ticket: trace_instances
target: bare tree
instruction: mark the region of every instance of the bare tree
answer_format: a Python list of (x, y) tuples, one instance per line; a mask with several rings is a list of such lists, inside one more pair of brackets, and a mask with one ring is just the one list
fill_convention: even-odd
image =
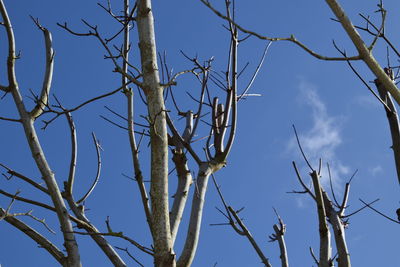
[[(380, 38), (386, 43), (388, 48), (395, 54), (396, 58), (400, 57), (399, 51), (386, 35), (385, 31), (387, 11), (385, 8), (382, 0), (377, 4), (378, 10), (374, 11), (380, 15), (380, 21), (379, 25), (373, 22), (369, 16), (360, 14), (361, 18), (365, 21), (366, 26), (355, 26), (351, 21), (339, 2), (335, 0), (327, 0), (325, 1), (335, 16), (333, 20), (339, 23), (345, 31), (359, 54), (350, 57), (346, 52), (339, 49), (334, 41), (333, 44), (341, 56), (337, 57), (331, 57), (319, 54), (301, 42), (293, 35), (289, 37), (270, 37), (248, 29), (236, 23), (220, 12), (208, 0), (199, 0), (214, 13), (223, 19), (231, 22), (241, 31), (257, 38), (274, 42), (288, 41), (294, 44), (302, 49), (312, 56), (318, 59), (328, 61), (345, 61), (366, 86), (382, 104), (387, 112), (397, 114), (397, 113), (389, 98), (393, 98), (397, 104), (400, 104), (400, 91), (395, 81), (398, 77), (393, 71), (390, 65), (389, 58), (386, 67), (377, 61), (373, 54), (373, 50)], [(352, 65), (352, 61), (363, 61), (376, 78), (375, 81), (379, 94), (373, 91), (355, 69)], [(389, 119), (393, 143), (393, 147), (397, 170), (399, 165), (399, 154), (397, 146), (398, 142), (398, 126), (394, 125), (396, 118), (393, 117)], [(370, 42), (367, 38), (362, 38), (359, 31), (365, 32), (373, 38)]]
[[(396, 80), (399, 76), (398, 67), (391, 67), (389, 57), (389, 49), (395, 54), (397, 60), (400, 55), (396, 47), (387, 36), (385, 31), (387, 11), (384, 7), (383, 1), (379, 1), (376, 12), (381, 16), (379, 25), (375, 24), (369, 16), (359, 14), (367, 26), (355, 26), (351, 21), (337, 0), (325, 0), (335, 17), (331, 20), (340, 23), (359, 54), (350, 57), (344, 50), (339, 49), (334, 41), (333, 45), (342, 57), (331, 57), (319, 54), (300, 41), (293, 34), (289, 37), (272, 37), (261, 34), (237, 23), (222, 13), (209, 0), (199, 0), (219, 17), (233, 24), (242, 32), (258, 38), (272, 42), (288, 41), (294, 44), (302, 49), (315, 58), (327, 61), (345, 61), (356, 75), (383, 106), (386, 112), (391, 134), (397, 176), (400, 180), (399, 123), (395, 102), (400, 105), (400, 95)], [(348, 218), (367, 207), (389, 220), (398, 224), (397, 220), (380, 212), (370, 205), (375, 202), (367, 203), (360, 199), (364, 206), (349, 215), (343, 215), (347, 205), (350, 183), (346, 183), (342, 203), (337, 202), (331, 182), (332, 195), (335, 201), (332, 201), (324, 190), (320, 182), (321, 172), (321, 160), (318, 171), (313, 168), (307, 159), (301, 147), (297, 134), (295, 129), (296, 138), (303, 156), (310, 170), (310, 175), (314, 192), (305, 184), (295, 163), (293, 165), (300, 183), (303, 187), (303, 191), (293, 191), (293, 193), (305, 193), (310, 195), (316, 203), (319, 224), (320, 254), (318, 259), (310, 247), (310, 251), (315, 262), (319, 266), (334, 266), (334, 260), (337, 256), (338, 266), (351, 266), (349, 253), (345, 237), (345, 229), (348, 223)], [(268, 259), (261, 251), (247, 228), (234, 209), (227, 205), (221, 194), (222, 201), (226, 209), (224, 216), (228, 219), (229, 223), (238, 234), (246, 236), (265, 266), (271, 266)], [(287, 266), (287, 252), (282, 238), (286, 228), (278, 215), (280, 226), (274, 225), (274, 234), (270, 237), (271, 241), (279, 241), (281, 254), (282, 266)], [(375, 77), (374, 82), (378, 91), (373, 90), (353, 66), (352, 61), (363, 61)], [(379, 63), (373, 55), (373, 49), (381, 38), (387, 45), (387, 67)], [(331, 236), (329, 223), (333, 231), (336, 245), (337, 255), (332, 258)], [(371, 41), (361, 37), (359, 30), (364, 32), (373, 37)], [(399, 214), (399, 209), (395, 212)]]
[[(15, 177), (52, 199), (49, 205), (36, 199), (22, 196), (20, 191), (13, 193), (0, 189), (0, 194), (11, 200), (7, 208), (0, 208), (0, 219), (21, 231), (44, 249), (62, 266), (81, 266), (81, 251), (78, 247), (77, 236), (89, 236), (115, 266), (128, 266), (119, 252), (126, 254), (137, 264), (144, 266), (127, 248), (114, 247), (108, 237), (114, 237), (125, 241), (145, 254), (153, 257), (155, 266), (191, 266), (195, 257), (200, 236), (201, 225), (209, 179), (219, 170), (225, 166), (234, 141), (237, 128), (238, 102), (246, 97), (264, 59), (271, 42), (288, 41), (300, 47), (313, 56), (321, 60), (346, 61), (352, 68), (351, 61), (362, 60), (374, 74), (378, 91), (375, 95), (385, 108), (390, 125), (396, 164), (400, 161), (398, 115), (391, 97), (399, 104), (400, 98), (392, 67), (382, 68), (371, 53), (379, 37), (391, 44), (384, 34), (385, 10), (381, 1), (378, 10), (382, 18), (381, 26), (376, 26), (367, 17), (368, 28), (357, 27), (352, 24), (336, 0), (326, 1), (358, 51), (358, 55), (350, 56), (339, 49), (340, 57), (329, 57), (318, 54), (292, 36), (285, 38), (268, 37), (247, 29), (235, 22), (235, 4), (226, 0), (223, 13), (219, 11), (208, 1), (200, 0), (216, 14), (224, 19), (229, 37), (228, 64), (222, 74), (214, 69), (214, 59), (202, 60), (196, 56), (190, 56), (182, 52), (183, 57), (192, 64), (191, 68), (174, 73), (168, 64), (166, 56), (157, 51), (152, 4), (151, 0), (137, 0), (133, 5), (127, 0), (123, 0), (123, 12), (115, 12), (110, 2), (98, 5), (120, 26), (109, 39), (101, 33), (101, 26), (82, 20), (84, 29), (77, 29), (64, 22), (57, 25), (70, 34), (82, 38), (92, 38), (104, 49), (105, 57), (120, 80), (116, 89), (89, 99), (73, 107), (66, 107), (61, 99), (54, 97), (55, 105), (50, 104), (55, 54), (53, 50), (51, 33), (37, 19), (32, 17), (33, 22), (44, 35), (46, 54), (46, 66), (40, 95), (31, 91), (35, 106), (30, 110), (18, 84), (18, 74), (15, 67), (18, 56), (14, 32), (4, 1), (0, 0), (0, 11), (8, 47), (7, 62), (7, 85), (0, 85), (1, 91), (12, 96), (13, 102), (18, 112), (18, 118), (0, 117), (1, 120), (22, 125), (30, 151), (45, 185), (5, 164), (0, 164), (8, 178)], [(107, 107), (112, 114), (124, 120), (124, 126), (104, 116), (105, 121), (125, 130), (129, 144), (134, 174), (132, 179), (137, 183), (141, 202), (152, 241), (151, 246), (146, 246), (122, 232), (112, 230), (110, 219), (106, 219), (106, 230), (102, 231), (89, 219), (85, 209), (85, 202), (91, 195), (99, 181), (102, 164), (101, 146), (95, 134), (92, 135), (97, 157), (97, 171), (93, 183), (83, 196), (79, 198), (74, 190), (78, 149), (76, 128), (72, 114), (90, 104), (122, 91), (126, 99), (124, 103), (126, 112), (122, 115)], [(316, 171), (302, 153), (309, 168), (313, 190), (306, 186), (295, 163), (294, 168), (303, 190), (295, 193), (307, 193), (315, 202), (317, 208), (319, 241), (319, 257), (310, 249), (313, 258), (318, 266), (333, 266), (336, 258), (339, 266), (351, 266), (350, 255), (344, 235), (348, 217), (367, 207), (371, 208), (372, 203), (365, 203), (362, 208), (349, 215), (344, 215), (347, 204), (350, 182), (345, 185), (343, 200), (339, 204), (332, 189), (331, 198), (320, 183), (322, 163)], [(71, 155), (67, 179), (60, 186), (44, 152), (35, 128), (43, 116), (50, 116), (43, 123), (44, 129), (61, 117), (65, 117), (68, 125), (71, 143)], [(56, 214), (64, 247), (60, 249), (54, 242), (19, 218), (27, 216), (41, 223), (50, 230), (45, 221), (34, 216), (31, 212), (11, 213), (12, 204), (17, 201), (39, 207)], [(238, 62), (238, 45), (250, 36), (255, 36), (269, 42), (247, 86), (239, 89), (238, 80), (241, 73)], [(228, 224), (240, 235), (246, 237), (265, 266), (272, 266), (268, 258), (236, 210), (226, 203), (217, 185), (225, 211), (221, 211), (228, 220)], [(187, 110), (182, 110), (176, 96), (177, 81), (182, 74), (192, 77), (199, 91), (197, 96), (188, 95), (197, 104)], [(284, 238), (286, 226), (275, 210), (279, 222), (273, 226), (274, 233), (270, 235), (270, 242), (278, 241), (282, 266), (289, 266), (289, 257)], [(142, 170), (143, 158), (140, 149), (147, 140), (150, 147), (149, 165), (150, 171), (146, 180), (147, 172)], [(134, 96), (142, 100), (148, 110), (143, 116), (145, 123), (138, 122), (137, 109), (134, 105)], [(133, 33), (137, 34), (140, 65), (133, 62), (131, 54), (135, 49), (131, 42)], [(369, 46), (358, 34), (357, 29), (366, 31), (374, 37)], [(177, 175), (176, 190), (173, 195), (169, 192), (173, 170)], [(178, 233), (184, 237), (183, 251), (175, 251)], [(182, 224), (184, 209), (191, 209), (188, 221)], [(332, 255), (331, 230), (336, 247), (337, 256)], [(185, 120), (184, 127), (179, 126), (178, 119)], [(191, 193), (193, 202), (186, 201)], [(240, 40), (241, 33), (248, 35)]]
[[(7, 94), (11, 94), (19, 113), (19, 119), (0, 118), (23, 125), (27, 141), (37, 166), (46, 182), (46, 187), (3, 164), (1, 165), (9, 175), (19, 178), (52, 198), (52, 206), (40, 202), (1, 190), (0, 193), (13, 201), (21, 201), (47, 209), (57, 214), (63, 236), (66, 253), (35, 230), (17, 218), (17, 214), (10, 213), (11, 203), (7, 210), (1, 209), (1, 218), (27, 235), (44, 248), (63, 266), (81, 266), (80, 253), (76, 240), (76, 235), (89, 235), (115, 266), (127, 266), (119, 254), (106, 238), (108, 235), (124, 239), (144, 253), (154, 257), (154, 266), (191, 266), (198, 244), (206, 193), (210, 176), (226, 165), (227, 158), (234, 142), (237, 124), (237, 101), (246, 96), (252, 82), (238, 94), (238, 30), (234, 24), (228, 23), (227, 27), (230, 38), (227, 67), (224, 75), (220, 75), (212, 69), (213, 58), (203, 62), (197, 57), (190, 57), (183, 53), (183, 57), (193, 64), (193, 68), (173, 74), (168, 66), (166, 57), (158, 53), (156, 46), (153, 14), (151, 0), (139, 0), (131, 7), (128, 0), (124, 0), (122, 15), (116, 15), (109, 1), (106, 5), (99, 4), (106, 14), (117, 21), (120, 27), (111, 38), (104, 37), (100, 32), (101, 27), (82, 20), (85, 30), (79, 31), (72, 28), (66, 23), (57, 23), (60, 27), (70, 34), (83, 38), (94, 38), (106, 53), (105, 58), (110, 61), (115, 72), (121, 76), (121, 85), (115, 90), (92, 98), (72, 108), (65, 108), (61, 99), (55, 97), (56, 105), (50, 105), (49, 100), (55, 54), (53, 53), (51, 34), (37, 19), (32, 17), (33, 22), (44, 34), (46, 50), (46, 68), (41, 95), (32, 94), (36, 105), (31, 111), (27, 111), (26, 100), (22, 98), (18, 85), (15, 64), (17, 58), (14, 31), (4, 2), (0, 0), (0, 6), (9, 49), (7, 62), (8, 84), (0, 87)], [(76, 128), (71, 113), (93, 102), (111, 95), (121, 91), (126, 97), (126, 115), (121, 115), (108, 108), (114, 114), (126, 120), (126, 126), (122, 126), (105, 117), (107, 121), (127, 130), (127, 137), (129, 141), (135, 178), (141, 195), (142, 204), (153, 243), (151, 247), (147, 247), (119, 232), (114, 232), (111, 228), (110, 222), (107, 218), (107, 231), (103, 232), (97, 229), (85, 214), (85, 202), (94, 190), (99, 180), (101, 165), (101, 146), (93, 133), (93, 140), (97, 153), (98, 168), (96, 177), (92, 185), (82, 198), (76, 199), (74, 188), (78, 146)], [(44, 120), (44, 129), (61, 116), (65, 116), (70, 130), (71, 146), (71, 155), (68, 179), (64, 183), (64, 189), (59, 186), (43, 151), (34, 126), (43, 114), (51, 116), (50, 120)], [(200, 88), (198, 97), (189, 96), (197, 103), (193, 110), (181, 111), (174, 95), (177, 77), (183, 74), (192, 75)], [(139, 153), (139, 149), (142, 139), (148, 139), (150, 146), (150, 187), (146, 186)], [(175, 254), (174, 245), (186, 205), (190, 207), (190, 216), (182, 253)], [(134, 90), (131, 86), (137, 87), (138, 93), (147, 107), (146, 124), (135, 123), (133, 98)], [(136, 67), (130, 60), (130, 53), (133, 49), (130, 40), (132, 27), (137, 27), (140, 61), (140, 66)], [(172, 113), (166, 106), (167, 96), (171, 99), (171, 106), (176, 109), (178, 117), (184, 118), (186, 123), (182, 134), (175, 123)], [(177, 172), (178, 180), (172, 207), (170, 208), (169, 178), (171, 169)], [(201, 135), (206, 136), (199, 141), (204, 143), (200, 152), (205, 152), (205, 157), (200, 154), (194, 146), (196, 136)], [(198, 168), (196, 178), (192, 178), (192, 171), (189, 167), (189, 161), (196, 164)], [(230, 2), (226, 0), (226, 13), (229, 18), (233, 18)], [(169, 150), (171, 150), (174, 167), (169, 167)], [(191, 205), (187, 205), (187, 199), (190, 192), (193, 196)], [(75, 231), (74, 226), (86, 232)], [(258, 71), (258, 66), (252, 79), (253, 81)], [(220, 93), (210, 87), (217, 88)]]
[[(329, 164), (327, 165), (329, 176), (331, 193), (334, 201), (331, 200), (328, 194), (323, 188), (321, 181), (322, 160), (319, 161), (318, 171), (312, 167), (301, 146), (300, 141), (295, 128), (294, 128), (297, 141), (303, 157), (310, 171), (309, 175), (311, 179), (312, 188), (308, 187), (303, 179), (295, 162), (292, 162), (298, 181), (302, 187), (302, 191), (293, 191), (289, 193), (302, 194), (307, 194), (313, 199), (317, 208), (318, 228), (318, 234), (320, 242), (319, 253), (319, 260), (315, 255), (313, 250), (310, 246), (310, 253), (317, 266), (333, 266), (336, 258), (339, 267), (351, 267), (350, 254), (347, 245), (345, 234), (345, 229), (347, 228), (349, 217), (357, 213), (377, 201), (377, 199), (371, 203), (364, 203), (363, 207), (348, 215), (344, 214), (347, 207), (350, 189), (350, 184), (357, 170), (346, 184), (343, 196), (341, 203), (338, 202), (332, 185), (332, 179)], [(224, 206), (225, 211), (218, 210), (228, 219), (228, 223), (218, 224), (215, 225), (229, 225), (234, 229), (237, 234), (246, 237), (264, 265), (267, 266), (272, 266), (268, 258), (254, 238), (245, 224), (243, 219), (238, 215), (241, 210), (235, 210), (228, 205), (219, 188), (214, 179), (219, 195)], [(279, 224), (273, 224), (274, 233), (269, 236), (271, 242), (278, 241), (281, 261), (281, 266), (285, 267), (289, 266), (289, 254), (287, 250), (284, 237), (286, 230), (286, 226), (274, 208)], [(336, 248), (336, 255), (332, 257), (331, 230), (333, 232)]]

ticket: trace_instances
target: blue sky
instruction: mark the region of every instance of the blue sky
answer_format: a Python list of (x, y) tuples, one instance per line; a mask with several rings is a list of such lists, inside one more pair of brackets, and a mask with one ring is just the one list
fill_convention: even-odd
[[(309, 245), (318, 251), (318, 236), (316, 206), (307, 196), (286, 193), (300, 188), (291, 163), (295, 159), (306, 180), (308, 171), (295, 144), (292, 124), (296, 125), (305, 150), (313, 163), (321, 158), (331, 166), (336, 192), (340, 197), (345, 183), (357, 168), (358, 173), (352, 183), (348, 213), (362, 206), (359, 198), (369, 201), (380, 198), (374, 207), (393, 217), (399, 205), (398, 192), (399, 188), (395, 171), (388, 126), (383, 108), (343, 62), (326, 62), (315, 59), (289, 42), (272, 43), (252, 91), (263, 96), (248, 98), (240, 103), (237, 136), (226, 167), (215, 174), (227, 201), (235, 208), (246, 207), (240, 215), (275, 267), (279, 265), (278, 244), (268, 242), (268, 237), (276, 220), (272, 207), (276, 208), (287, 226), (286, 238), (290, 263), (294, 266), (310, 266), (314, 263), (309, 253)], [(36, 92), (40, 91), (44, 62), (42, 34), (33, 24), (28, 15), (39, 18), (42, 24), (52, 32), (56, 56), (52, 90), (66, 107), (73, 107), (87, 99), (119, 87), (119, 76), (112, 72), (113, 66), (103, 58), (104, 52), (94, 39), (72, 36), (56, 26), (57, 22), (66, 22), (75, 29), (85, 31), (81, 18), (98, 25), (101, 32), (109, 37), (119, 27), (92, 1), (19, 1), (5, 1), (12, 21), (21, 58), (17, 66), (18, 82), (28, 104), (29, 88)], [(86, 192), (96, 172), (96, 159), (90, 133), (94, 131), (102, 144), (103, 170), (99, 185), (86, 203), (88, 216), (97, 227), (105, 231), (105, 218), (110, 215), (113, 230), (122, 232), (147, 246), (151, 241), (144, 218), (136, 185), (121, 174), (133, 175), (127, 133), (105, 122), (99, 115), (118, 120), (103, 107), (106, 105), (122, 114), (125, 110), (125, 97), (120, 93), (109, 98), (90, 105), (73, 114), (77, 128), (79, 148), (76, 198)], [(214, 56), (214, 70), (223, 71), (226, 64), (229, 36), (222, 26), (223, 22), (198, 1), (165, 1), (155, 0), (154, 7), (157, 47), (160, 52), (166, 51), (169, 64), (175, 72), (191, 68), (191, 64), (181, 55), (180, 50), (203, 61)], [(355, 50), (338, 24), (329, 19), (333, 16), (324, 1), (237, 1), (237, 20), (242, 26), (268, 36), (288, 37), (292, 33), (315, 51), (330, 56), (339, 56), (332, 44), (332, 39), (349, 54), (354, 54)], [(227, 226), (210, 226), (210, 224), (224, 222), (224, 218), (214, 207), (222, 207), (214, 186), (210, 183), (204, 214), (202, 233), (194, 266), (261, 266), (260, 261), (248, 242)], [(385, 220), (368, 209), (351, 217), (346, 235), (353, 266), (391, 266), (398, 261), (397, 244), (398, 226)], [(54, 266), (55, 262), (29, 239), (2, 221), (0, 227), (1, 242), (0, 261), (2, 267), (39, 266)], [(40, 177), (30, 156), (20, 125), (0, 121), (0, 162), (40, 182)], [(46, 154), (60, 185), (66, 178), (69, 162), (69, 132), (64, 118), (59, 118), (43, 132), (40, 120), (36, 125)], [(249, 66), (239, 82), (242, 89), (247, 84), (266, 44), (254, 38), (250, 38), (239, 46), (239, 69), (249, 62)], [(86, 237), (78, 237), (84, 266), (111, 266), (93, 242)], [(400, 11), (400, 2), (392, 0), (384, 2), (388, 12), (386, 35), (397, 45), (400, 41), (396, 30), (400, 26), (397, 16)], [(357, 0), (342, 4), (355, 24), (365, 25), (357, 13), (374, 14), (377, 2)], [(183, 109), (195, 104), (186, 96), (185, 91), (198, 92), (198, 85), (190, 76), (179, 78), (174, 91)], [(1, 179), (0, 187), (12, 193), (21, 188), (21, 196), (31, 197), (48, 203), (48, 199), (15, 179), (9, 181)], [(0, 85), (5, 83), (6, 41), (3, 29), (0, 33)], [(0, 102), (0, 116), (17, 117), (9, 95)], [(54, 216), (34, 206), (34, 216), (44, 217), (51, 227), (58, 229)], [(386, 64), (386, 47), (381, 41), (373, 52), (380, 62)], [(145, 266), (151, 266), (152, 259), (131, 247), (129, 251), (139, 258)], [(133, 31), (131, 57), (134, 64), (138, 63), (137, 38)], [(375, 79), (362, 63), (353, 63), (367, 81)], [(148, 170), (148, 149), (144, 140), (141, 157), (144, 170)], [(180, 253), (186, 227), (182, 224), (175, 252)], [(17, 202), (13, 205), (12, 212), (24, 212), (33, 208)], [(137, 121), (145, 111), (140, 99), (136, 97)], [(43, 232), (47, 231), (41, 226), (28, 218), (24, 220)], [(113, 245), (127, 247), (128, 243), (115, 239), (110, 239)], [(45, 234), (61, 247), (61, 237)], [(9, 200), (1, 196), (0, 207), (8, 207)], [(128, 266), (137, 266), (123, 254)], [(173, 186), (176, 175), (172, 172), (171, 179)], [(396, 58), (392, 57), (392, 65), (398, 64)], [(197, 167), (191, 162), (194, 172)], [(198, 148), (205, 144), (200, 142)]]

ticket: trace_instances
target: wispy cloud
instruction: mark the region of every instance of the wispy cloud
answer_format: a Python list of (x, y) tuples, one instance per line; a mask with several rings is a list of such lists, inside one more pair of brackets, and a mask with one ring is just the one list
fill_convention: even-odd
[[(318, 94), (318, 91), (315, 85), (305, 81), (301, 81), (299, 87), (299, 102), (306, 105), (311, 110), (310, 119), (312, 121), (312, 125), (310, 129), (306, 130), (301, 125), (297, 125), (298, 132), (302, 147), (304, 151), (314, 168), (318, 167), (319, 158), (322, 158), (324, 162), (328, 162), (330, 164), (332, 177), (334, 181), (334, 185), (338, 185), (338, 178), (349, 173), (349, 168), (345, 165), (337, 158), (336, 151), (337, 147), (342, 143), (341, 126), (342, 121), (339, 117), (331, 116), (328, 112), (327, 108), (325, 104)], [(289, 148), (298, 155), (300, 154), (294, 138), (292, 138), (289, 143)], [(327, 185), (328, 172), (325, 166), (322, 173), (323, 184)]]
[(383, 173), (383, 169), (381, 165), (376, 165), (378, 166), (375, 166), (369, 169), (369, 173), (370, 172), (372, 176), (376, 176)]

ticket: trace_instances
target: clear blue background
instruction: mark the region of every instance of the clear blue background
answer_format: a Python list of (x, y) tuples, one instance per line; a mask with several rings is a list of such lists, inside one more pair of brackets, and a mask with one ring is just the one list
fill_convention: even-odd
[[(291, 165), (291, 160), (296, 160), (306, 180), (308, 171), (295, 145), (291, 125), (296, 124), (306, 152), (315, 165), (319, 157), (331, 165), (335, 190), (340, 199), (346, 181), (357, 168), (359, 173), (352, 182), (348, 213), (362, 206), (359, 198), (369, 201), (380, 198), (375, 207), (394, 218), (399, 204), (397, 179), (394, 166), (389, 132), (383, 108), (343, 62), (326, 62), (315, 59), (291, 43), (279, 42), (272, 45), (250, 93), (260, 93), (262, 97), (252, 97), (240, 102), (237, 134), (227, 167), (217, 173), (216, 177), (227, 201), (235, 208), (246, 207), (240, 214), (273, 265), (280, 266), (278, 244), (267, 242), (276, 218), (271, 207), (276, 208), (287, 225), (286, 240), (291, 266), (309, 266), (314, 264), (309, 252), (310, 245), (318, 253), (318, 235), (316, 207), (307, 195), (286, 194), (293, 190), (301, 190)], [(56, 56), (52, 91), (66, 107), (73, 107), (87, 99), (120, 87), (120, 78), (109, 61), (103, 59), (104, 51), (95, 39), (72, 36), (56, 26), (56, 22), (65, 22), (78, 31), (86, 31), (81, 18), (99, 26), (99, 30), (107, 38), (120, 28), (94, 1), (21, 1), (5, 1), (16, 34), (17, 50), (22, 52), (17, 64), (18, 81), (26, 102), (32, 108), (29, 90), (40, 91), (44, 67), (44, 48), (42, 35), (28, 16), (39, 17), (41, 23), (52, 32)], [(73, 114), (78, 132), (79, 153), (75, 193), (76, 199), (85, 193), (96, 173), (96, 157), (90, 134), (94, 130), (102, 145), (103, 172), (98, 186), (86, 203), (88, 218), (101, 230), (106, 231), (104, 220), (110, 215), (112, 228), (150, 247), (151, 239), (144, 217), (136, 184), (120, 174), (132, 175), (132, 164), (126, 132), (102, 120), (100, 115), (119, 121), (102, 106), (106, 105), (123, 114), (126, 108), (125, 96), (118, 94), (85, 107)], [(214, 70), (223, 72), (228, 58), (229, 33), (222, 27), (223, 22), (198, 1), (157, 1), (153, 1), (158, 52), (166, 51), (169, 65), (176, 72), (193, 67), (179, 52), (205, 60), (214, 56)], [(332, 39), (350, 55), (355, 54), (355, 50), (339, 24), (330, 20), (333, 15), (324, 1), (237, 1), (237, 22), (247, 28), (272, 37), (287, 37), (292, 34), (319, 53), (330, 56), (339, 55), (332, 45)], [(223, 223), (225, 218), (214, 208), (222, 206), (214, 187), (210, 182), (204, 213), (201, 236), (194, 266), (263, 266), (247, 241), (228, 226), (209, 226), (214, 223)], [(395, 266), (398, 262), (398, 227), (367, 209), (351, 217), (346, 235), (353, 266)], [(0, 263), (2, 267), (57, 266), (56, 262), (32, 241), (5, 222), (0, 222)], [(0, 162), (40, 182), (40, 177), (28, 150), (21, 125), (0, 121)], [(69, 132), (65, 118), (59, 118), (44, 131), (40, 130), (43, 125), (39, 120), (36, 125), (44, 150), (60, 185), (67, 178), (70, 153)], [(239, 46), (239, 68), (251, 62), (240, 82), (241, 89), (245, 87), (267, 43), (251, 38)], [(111, 266), (108, 260), (87, 236), (78, 236), (83, 266)], [(357, 13), (372, 14), (375, 22), (379, 23), (379, 16), (375, 13), (377, 1), (341, 1), (355, 25), (366, 25)], [(392, 0), (384, 2), (388, 13), (386, 33), (395, 45), (399, 43), (399, 1)], [(184, 110), (195, 104), (186, 96), (185, 90), (198, 95), (199, 85), (191, 76), (180, 77), (174, 91)], [(49, 198), (15, 179), (0, 179), (0, 187), (12, 193), (21, 188), (21, 195), (49, 203)], [(25, 212), (33, 208), (35, 217), (46, 218), (48, 225), (58, 231), (58, 224), (54, 215), (37, 207), (32, 208), (16, 201), (11, 212)], [(152, 266), (152, 259), (125, 242), (114, 238), (108, 238), (113, 245), (126, 248), (146, 266)], [(0, 84), (6, 84), (6, 36), (2, 28), (0, 35)], [(11, 98), (7, 97), (0, 102), (0, 116), (17, 117)], [(27, 218), (23, 218), (62, 248), (62, 238), (47, 233), (43, 226)], [(381, 64), (386, 65), (386, 45), (380, 41), (374, 52)], [(149, 170), (147, 141), (143, 141), (141, 159), (146, 178)], [(188, 216), (186, 212), (175, 249), (180, 254)], [(137, 36), (133, 29), (131, 61), (138, 64)], [(368, 82), (375, 78), (362, 63), (353, 63)], [(136, 97), (136, 121), (144, 121), (138, 116), (146, 114), (140, 99)], [(171, 173), (171, 195), (175, 190), (176, 173)], [(121, 253), (128, 266), (137, 266), (125, 253)], [(0, 206), (8, 207), (9, 199), (0, 197)], [(199, 131), (199, 138), (207, 135), (207, 130)], [(211, 90), (217, 94), (221, 91), (211, 85)], [(173, 115), (177, 114), (172, 105), (168, 103)], [(392, 56), (392, 66), (399, 63)], [(196, 165), (191, 162), (191, 170), (196, 171)], [(200, 155), (203, 143), (198, 142)], [(367, 41), (371, 36), (363, 34)]]

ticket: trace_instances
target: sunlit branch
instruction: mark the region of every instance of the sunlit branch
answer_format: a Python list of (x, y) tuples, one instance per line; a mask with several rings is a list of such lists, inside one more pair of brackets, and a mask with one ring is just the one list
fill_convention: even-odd
[[(337, 253), (338, 266), (351, 266), (350, 255), (347, 246), (345, 235), (345, 228), (346, 224), (340, 216), (340, 213), (335, 209), (326, 192), (322, 191), (323, 196), (324, 200), (324, 205), (326, 209), (326, 214), (328, 218), (328, 222), (331, 224), (334, 235)], [(330, 263), (337, 257), (335, 256), (330, 259)]]
[[(366, 32), (374, 36), (376, 36), (379, 29), (369, 18), (361, 14), (360, 15), (367, 23), (367, 27), (355, 26), (354, 26), (355, 28)], [(389, 45), (393, 52), (395, 52), (398, 57), (400, 57), (400, 53), (390, 40), (386, 37), (384, 30), (377, 36), (381, 38)], [(368, 25), (371, 25), (374, 29), (377, 32), (373, 32), (369, 29)], [(340, 21), (336, 19), (332, 19), (335, 21), (340, 22)]]
[(377, 61), (370, 51), (354, 26), (340, 5), (336, 0), (326, 0), (326, 2), (329, 6), (336, 17), (340, 22), (343, 28), (346, 32), (349, 37), (356, 48), (361, 58), (383, 85), (385, 89), (389, 91), (396, 101), (398, 103), (400, 103), (400, 91), (390, 78), (386, 74), (383, 69)]
[(226, 101), (224, 116), (222, 126), (221, 140), (225, 139), (224, 138), (224, 134), (228, 126), (229, 117), (231, 112), (231, 116), (229, 136), (227, 141), (226, 146), (223, 151), (221, 157), (222, 162), (225, 162), (228, 155), (233, 145), (233, 142), (236, 134), (237, 118), (237, 88), (238, 90), (237, 79), (238, 43), (238, 32), (236, 26), (231, 31), (231, 43), (232, 47), (231, 58), (231, 86), (228, 90)]
[(349, 197), (350, 186), (350, 182), (348, 182), (347, 184), (346, 182), (342, 203), (339, 208), (341, 209), (338, 212), (338, 213), (340, 217), (344, 215), (344, 212), (347, 206), (348, 197)]
[(317, 205), (317, 209), (319, 225), (320, 241), (320, 255), (319, 262), (320, 266), (329, 266), (329, 262), (331, 258), (330, 232), (328, 226), (326, 219), (327, 215), (323, 197), (323, 191), (320, 185), (319, 181), (320, 177), (314, 169), (310, 174), (313, 184)]
[[(250, 80), (243, 93), (241, 93), (238, 97), (237, 101), (241, 100), (248, 92), (252, 85), (254, 81), (257, 76), (260, 69), (263, 64), (264, 60), (266, 56), (270, 46), (271, 46), (272, 42), (269, 42), (266, 46), (263, 53), (259, 63), (256, 68)], [(240, 72), (238, 76), (239, 78), (240, 74)]]
[[(176, 237), (186, 204), (189, 192), (189, 188), (192, 183), (193, 179), (191, 173), (187, 164), (187, 160), (186, 156), (184, 152), (184, 146), (177, 138), (173, 136), (172, 138), (174, 142), (176, 139), (175, 149), (172, 150), (173, 155), (172, 159), (175, 165), (176, 171), (177, 171), (178, 181), (176, 192), (173, 197), (174, 199), (170, 214), (170, 219), (171, 235), (172, 243), (176, 242), (175, 241)], [(191, 135), (193, 127), (193, 113), (189, 110), (186, 114), (186, 126), (182, 135), (182, 139), (187, 143)]]
[(35, 119), (40, 116), (43, 112), (48, 102), (52, 80), (54, 63), (54, 57), (55, 53), (52, 47), (52, 38), (51, 34), (47, 29), (40, 25), (39, 20), (35, 19), (31, 15), (31, 18), (39, 29), (43, 32), (45, 41), (46, 55), (46, 64), (45, 71), (42, 88), (40, 96), (37, 100), (36, 105), (30, 113), (31, 117)]
[(274, 211), (278, 219), (279, 224), (274, 224), (273, 227), (275, 233), (269, 236), (270, 240), (270, 242), (278, 241), (280, 250), (280, 254), (281, 264), (282, 267), (288, 267), (289, 265), (288, 260), (288, 256), (284, 237), (286, 230), (286, 226), (283, 221), (280, 217), (275, 209), (274, 210)]
[(207, 161), (203, 163), (199, 164), (199, 168), (197, 177), (195, 185), (196, 185), (195, 189), (193, 193), (193, 198), (191, 208), (189, 224), (184, 245), (183, 250), (177, 261), (177, 267), (190, 266), (194, 258), (198, 244), (199, 240), (201, 224), (202, 220), (205, 198), (209, 177), (212, 174), (213, 170)]

